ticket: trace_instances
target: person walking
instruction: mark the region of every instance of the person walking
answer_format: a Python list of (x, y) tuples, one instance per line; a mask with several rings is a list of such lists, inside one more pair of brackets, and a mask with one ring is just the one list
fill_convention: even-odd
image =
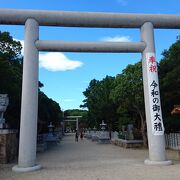
[(79, 137), (78, 132), (76, 129), (75, 137), (75, 141), (78, 142), (78, 135)]
[(83, 140), (83, 133), (82, 130), (80, 136), (81, 140)]

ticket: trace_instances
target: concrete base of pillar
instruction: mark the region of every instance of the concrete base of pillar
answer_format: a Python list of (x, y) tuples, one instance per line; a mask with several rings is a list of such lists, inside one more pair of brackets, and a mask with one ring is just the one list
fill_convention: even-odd
[(35, 165), (31, 167), (20, 167), (17, 165), (13, 167), (12, 170), (12, 171), (20, 173), (30, 172), (39, 170), (43, 167), (40, 165)]
[(173, 164), (171, 160), (161, 161), (152, 161), (148, 159), (147, 159), (144, 161), (145, 165), (150, 165), (163, 166), (172, 165)]

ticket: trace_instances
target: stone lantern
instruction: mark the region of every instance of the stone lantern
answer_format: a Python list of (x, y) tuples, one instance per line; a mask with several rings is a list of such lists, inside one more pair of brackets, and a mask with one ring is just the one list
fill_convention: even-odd
[(49, 134), (53, 134), (54, 128), (54, 124), (53, 126), (51, 121), (50, 124), (48, 126), (48, 130)]
[(110, 143), (110, 139), (108, 133), (106, 132), (105, 131), (107, 124), (104, 123), (104, 120), (102, 120), (102, 123), (100, 125), (101, 130), (99, 138), (99, 143), (101, 143), (105, 144)]
[(59, 141), (58, 137), (54, 134), (54, 127), (56, 126), (52, 125), (52, 122), (50, 122), (50, 124), (48, 126), (48, 133), (46, 139), (47, 142), (49, 143), (53, 143), (57, 144), (58, 140)]
[(104, 120), (102, 120), (102, 123), (100, 125), (102, 131), (105, 131), (107, 124), (104, 123)]
[(96, 128), (95, 125), (93, 129), (95, 135), (96, 132)]
[(7, 124), (5, 122), (5, 118), (3, 117), (8, 105), (9, 105), (9, 99), (8, 94), (0, 94), (0, 163), (6, 163), (10, 162), (16, 158), (17, 152), (18, 143), (17, 138), (16, 136), (17, 132), (16, 130), (8, 129), (7, 128)]

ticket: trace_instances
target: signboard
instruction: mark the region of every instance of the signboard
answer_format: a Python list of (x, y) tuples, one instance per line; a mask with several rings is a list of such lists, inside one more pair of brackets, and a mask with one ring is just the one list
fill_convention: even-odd
[(148, 89), (150, 104), (150, 111), (152, 130), (152, 134), (155, 135), (163, 135), (164, 133), (164, 128), (162, 116), (160, 99), (159, 84), (158, 78), (157, 65), (155, 55), (155, 53), (146, 53), (146, 61), (147, 71), (148, 85)]

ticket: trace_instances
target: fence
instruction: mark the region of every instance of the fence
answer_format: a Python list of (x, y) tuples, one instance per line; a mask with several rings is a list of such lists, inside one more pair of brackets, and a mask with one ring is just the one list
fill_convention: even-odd
[[(175, 150), (180, 150), (180, 133), (172, 133), (168, 134), (165, 134), (165, 138), (166, 148), (172, 149)], [(118, 137), (118, 132), (112, 132), (112, 139), (116, 140), (120, 137)]]
[(168, 134), (165, 134), (166, 149), (167, 148), (173, 149), (176, 150), (180, 150), (180, 133), (172, 133)]

